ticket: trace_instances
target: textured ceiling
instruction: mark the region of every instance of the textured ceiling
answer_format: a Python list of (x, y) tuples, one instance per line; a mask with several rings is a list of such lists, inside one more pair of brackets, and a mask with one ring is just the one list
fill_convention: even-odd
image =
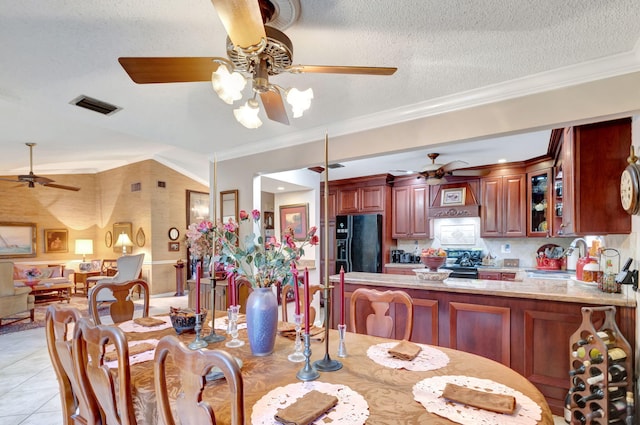
[[(640, 8), (636, 0), (541, 0), (533, 2), (498, 0), (419, 0), (407, 1), (371, 0), (300, 0), (300, 18), (285, 31), (294, 43), (294, 64), (396, 66), (399, 70), (392, 76), (363, 76), (324, 74), (282, 74), (271, 79), (282, 87), (313, 88), (315, 95), (310, 111), (287, 126), (263, 118), (263, 127), (248, 131), (233, 119), (232, 108), (218, 99), (208, 83), (190, 83), (138, 85), (132, 82), (117, 62), (119, 56), (225, 56), (225, 34), (210, 0), (123, 0), (116, 2), (89, 0), (23, 0), (16, 2), (4, 1), (0, 10), (0, 144), (0, 175), (23, 173), (29, 158), (24, 142), (36, 142), (35, 171), (43, 174), (95, 172), (151, 157), (207, 181), (207, 160), (213, 157), (228, 158), (318, 139), (329, 128), (339, 128), (343, 134), (367, 129), (357, 121), (370, 116), (368, 127), (401, 121), (448, 110), (442, 99), (465, 99), (465, 94), (511, 82), (525, 82), (532, 76), (548, 76), (535, 90), (542, 91), (582, 80), (599, 78), (639, 70)], [(91, 96), (123, 108), (111, 116), (103, 116), (68, 104), (79, 95)], [(385, 168), (417, 169), (427, 161), (423, 154), (399, 158), (399, 166), (386, 161)], [(517, 149), (523, 156), (546, 150), (548, 131)], [(494, 145), (484, 139), (482, 152), (495, 160), (496, 153), (487, 147)], [(484, 160), (479, 153), (462, 158), (474, 165)], [(585, 77), (582, 68), (598, 69), (599, 74)]]

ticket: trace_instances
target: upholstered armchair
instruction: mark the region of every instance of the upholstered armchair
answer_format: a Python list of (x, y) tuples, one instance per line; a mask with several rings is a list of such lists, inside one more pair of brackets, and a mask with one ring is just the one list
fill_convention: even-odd
[[(97, 284), (103, 282), (121, 283), (138, 279), (140, 275), (144, 258), (144, 253), (134, 255), (126, 255), (122, 256), (117, 259), (117, 273), (113, 276), (94, 276), (87, 279), (87, 282), (93, 284), (93, 283)], [(111, 291), (106, 289), (97, 294), (96, 300), (99, 302), (108, 302), (115, 301)], [(91, 286), (89, 292), (93, 291), (96, 285), (88, 285)]]
[[(14, 267), (12, 262), (0, 262), (0, 326), (3, 320), (12, 320), (4, 323), (6, 324), (30, 318), (33, 323), (34, 317), (34, 311), (35, 297), (30, 294), (31, 290), (28, 286), (15, 287), (13, 278)], [(25, 313), (30, 312), (29, 316), (21, 317), (13, 317), (19, 313)]]

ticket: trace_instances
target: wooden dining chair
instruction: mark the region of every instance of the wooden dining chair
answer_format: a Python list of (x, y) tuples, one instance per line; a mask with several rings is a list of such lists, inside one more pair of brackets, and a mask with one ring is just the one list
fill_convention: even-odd
[[(294, 289), (293, 284), (287, 284), (282, 287), (281, 296), (282, 322), (288, 322), (287, 299), (287, 295), (289, 292), (293, 293)], [(323, 287), (319, 285), (309, 285), (310, 296), (310, 300), (313, 301), (314, 295), (323, 289)], [(300, 312), (303, 313), (304, 311), (304, 301), (303, 288), (299, 286), (299, 302)], [(310, 305), (309, 313), (309, 317), (310, 323), (314, 323), (317, 312), (314, 306)]]
[(59, 385), (63, 419), (63, 425), (81, 424), (88, 425), (96, 425), (101, 424), (101, 417), (98, 405), (92, 392), (81, 390), (78, 382), (77, 373), (74, 367), (72, 341), (73, 329), (82, 316), (78, 309), (70, 307), (63, 307), (53, 303), (46, 309), (45, 324), (45, 332), (48, 351)]
[[(214, 366), (219, 368), (223, 373), (230, 390), (231, 412), (231, 425), (244, 425), (244, 404), (243, 381), (239, 366), (234, 358), (225, 351), (216, 349), (204, 350), (192, 350), (188, 348), (174, 335), (169, 335), (162, 338), (157, 345), (154, 357), (154, 381), (157, 400), (159, 417), (164, 425), (187, 424), (215, 424), (216, 420), (214, 411), (210, 404), (201, 399), (206, 383), (206, 376)], [(170, 369), (179, 373), (181, 384), (181, 392), (176, 396), (175, 409), (177, 420), (173, 416), (169, 398), (169, 392), (167, 382), (167, 359), (170, 354), (174, 364), (180, 366)]]
[[(77, 372), (79, 386), (81, 391), (93, 393), (104, 416), (104, 423), (110, 425), (136, 425), (136, 420), (133, 405), (131, 377), (129, 359), (129, 350), (126, 337), (123, 331), (116, 326), (102, 325), (95, 325), (89, 318), (82, 318), (77, 321), (73, 341), (73, 352), (74, 366)], [(105, 350), (110, 345), (114, 346), (117, 359), (117, 377), (111, 372), (105, 361)]]
[(149, 288), (147, 282), (143, 280), (132, 280), (120, 283), (103, 281), (97, 284), (89, 293), (89, 313), (96, 324), (102, 324), (98, 309), (100, 303), (99, 298), (99, 293), (103, 290), (110, 290), (113, 294), (115, 301), (109, 302), (109, 314), (112, 320), (115, 324), (133, 319), (135, 309), (135, 305), (132, 299), (132, 295), (137, 288), (141, 288), (143, 303), (142, 317), (147, 317), (149, 314)]
[[(367, 315), (365, 325), (366, 333), (370, 335), (388, 338), (392, 337), (395, 329), (393, 318), (386, 314), (390, 309), (392, 303), (394, 303), (394, 312), (396, 304), (403, 304), (406, 309), (406, 321), (404, 325), (404, 334), (402, 339), (410, 340), (413, 324), (413, 300), (406, 292), (398, 290), (390, 291), (379, 291), (374, 289), (364, 288), (358, 288), (351, 294), (350, 309), (350, 323), (352, 332), (356, 332), (358, 328), (357, 319), (372, 310), (374, 312)], [(357, 310), (357, 301), (362, 299), (370, 301), (370, 308)]]

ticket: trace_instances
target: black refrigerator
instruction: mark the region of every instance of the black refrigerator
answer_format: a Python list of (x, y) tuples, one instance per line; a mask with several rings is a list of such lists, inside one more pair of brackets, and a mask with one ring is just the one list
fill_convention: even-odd
[(342, 266), (345, 272), (363, 272), (382, 273), (382, 214), (368, 214), (364, 215), (336, 215), (336, 274)]

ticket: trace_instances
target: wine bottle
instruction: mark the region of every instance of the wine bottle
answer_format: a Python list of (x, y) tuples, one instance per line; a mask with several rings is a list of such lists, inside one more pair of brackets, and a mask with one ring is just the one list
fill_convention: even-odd
[(587, 367), (589, 366), (588, 361), (587, 361), (578, 367), (574, 369), (569, 371), (569, 375), (572, 376), (583, 374), (585, 373)]
[(627, 412), (627, 404), (625, 400), (617, 400), (609, 402), (608, 407), (609, 419), (615, 419), (620, 417)]
[(604, 412), (605, 411), (601, 409), (597, 409), (586, 414), (585, 418), (587, 422), (590, 421), (594, 420), (592, 419), (602, 418), (605, 416)]
[[(619, 364), (614, 364), (608, 368), (608, 383), (616, 383), (624, 381), (627, 377), (627, 373), (626, 369), (623, 365)], [(594, 370), (592, 372), (592, 376), (586, 379), (586, 384), (593, 385), (598, 383), (604, 381), (605, 376), (600, 371), (596, 369), (598, 373)]]
[[(624, 350), (620, 348), (610, 348), (607, 353), (609, 362), (617, 362), (624, 361), (627, 356)], [(598, 364), (603, 362), (604, 358), (603, 354), (596, 349), (594, 349), (589, 352), (591, 361), (594, 364)]]
[(625, 420), (625, 425), (634, 425), (634, 394), (632, 391), (628, 391), (626, 396), (627, 412), (627, 416)]
[(590, 394), (586, 396), (580, 398), (576, 400), (576, 402), (580, 408), (584, 408), (586, 405), (588, 401), (593, 400), (603, 399), (604, 397), (604, 391), (601, 389), (597, 389), (597, 390)]
[(566, 395), (565, 397), (564, 410), (564, 419), (567, 424), (571, 424), (571, 398), (572, 390), (569, 390)]

